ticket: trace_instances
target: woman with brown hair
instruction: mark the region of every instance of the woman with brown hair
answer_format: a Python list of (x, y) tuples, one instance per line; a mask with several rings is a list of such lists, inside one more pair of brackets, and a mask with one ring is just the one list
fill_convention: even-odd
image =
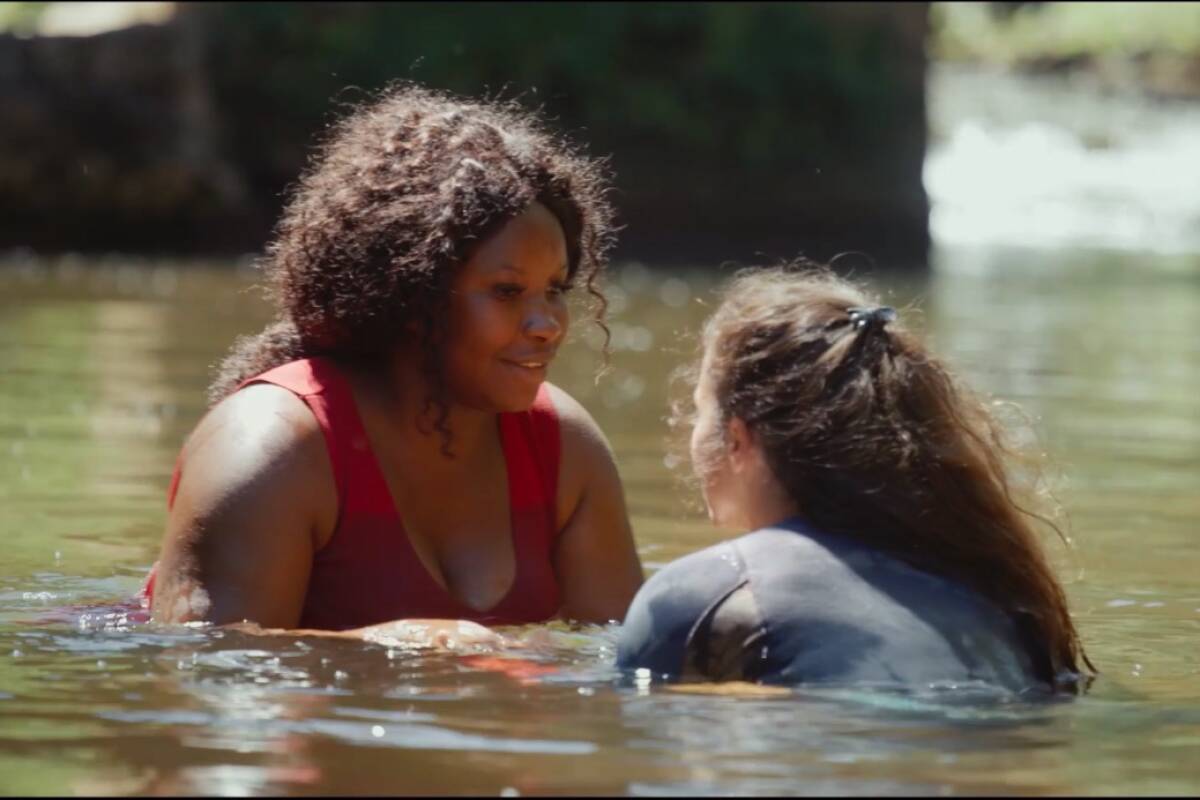
[(264, 332), (236, 342), (209, 394), (214, 406), (186, 441), (176, 468), (162, 553), (147, 587), (156, 621), (250, 622), (269, 629), (349, 630), (367, 638), (479, 631), (461, 621), (512, 625), (561, 617), (597, 623), (622, 617), (642, 578), (615, 466), (604, 436), (583, 407), (544, 379), (568, 326), (566, 294), (581, 282), (598, 301), (596, 321), (602, 325), (603, 297), (596, 286), (613, 230), (601, 166), (544, 129), (537, 118), (513, 104), (472, 101), (404, 84), (362, 107), (335, 126), (284, 210), (264, 263), (280, 316)]
[(695, 382), (691, 458), (712, 520), (720, 526), (750, 533), (685, 557), (665, 567), (647, 582), (632, 604), (619, 641), (618, 665), (686, 679), (741, 680), (796, 684), (953, 685), (976, 681), (1019, 690), (1031, 687), (1073, 688), (1086, 660), (1061, 587), (1039, 546), (1032, 515), (1014, 500), (1002, 430), (986, 409), (899, 323), (896, 313), (827, 271), (782, 269), (747, 272), (735, 278), (703, 331), (703, 352)]

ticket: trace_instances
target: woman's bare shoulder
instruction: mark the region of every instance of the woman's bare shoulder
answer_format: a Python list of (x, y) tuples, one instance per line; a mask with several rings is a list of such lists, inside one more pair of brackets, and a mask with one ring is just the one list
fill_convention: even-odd
[(182, 472), (180, 490), (191, 489), (190, 493), (223, 495), (231, 491), (242, 493), (251, 486), (285, 492), (306, 492), (295, 497), (337, 502), (332, 467), (320, 425), (304, 401), (290, 390), (271, 384), (251, 384), (223, 399), (199, 422), (183, 447), (180, 464)]
[(247, 386), (221, 400), (199, 421), (185, 443), (182, 454), (186, 462), (192, 455), (214, 449), (229, 450), (260, 449), (264, 447), (293, 451), (320, 441), (322, 435), (316, 419), (303, 400), (292, 392), (282, 387), (266, 383)]
[(181, 453), (179, 483), (167, 522), (154, 596), (154, 616), (161, 621), (178, 622), (200, 619), (220, 624), (248, 619), (266, 626), (293, 627), (298, 624), (313, 553), (329, 539), (336, 524), (338, 497), (319, 425), (303, 401), (285, 389), (269, 385), (251, 385), (223, 400), (200, 421)]
[(642, 572), (633, 537), (614, 455), (604, 434), (590, 413), (570, 395), (554, 386), (549, 386), (560, 422), (561, 450), (557, 515), (559, 530), (555, 551), (555, 568), (563, 594), (563, 616), (593, 623), (623, 618), (630, 602), (642, 581)]
[(560, 443), (559, 497), (572, 507), (589, 483), (611, 472), (615, 478), (615, 460), (608, 440), (596, 421), (581, 403), (560, 387), (547, 383), (559, 423)]
[(563, 447), (563, 457), (576, 453), (592, 457), (610, 454), (611, 450), (604, 434), (595, 420), (582, 404), (559, 386), (546, 382), (558, 418)]

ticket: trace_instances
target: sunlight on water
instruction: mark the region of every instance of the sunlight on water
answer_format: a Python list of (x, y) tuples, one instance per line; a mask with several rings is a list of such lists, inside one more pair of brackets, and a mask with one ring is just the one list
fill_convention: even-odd
[[(269, 313), (243, 273), (197, 267), (173, 269), (168, 282), (160, 265), (78, 271), (53, 263), (0, 270), (1, 453), (1, 527), (10, 542), (0, 588), (0, 787), (6, 792), (120, 794), (439, 793), (1043, 793), (1188, 792), (1200, 784), (1189, 754), (1200, 739), (1195, 639), (1200, 623), (1191, 544), (1200, 478), (1200, 425), (1192, 398), (1200, 384), (1200, 285), (1153, 256), (943, 247), (932, 275), (876, 279), (885, 296), (979, 389), (1021, 404), (1062, 475), (1057, 484), (1079, 551), (1063, 561), (1075, 614), (1102, 675), (1089, 696), (1068, 703), (1033, 702), (964, 685), (901, 693), (855, 687), (773, 693), (674, 692), (647, 676), (620, 676), (614, 669), (614, 627), (535, 626), (506, 630), (516, 647), (452, 654), (190, 627), (145, 627), (143, 608), (128, 602), (157, 553), (166, 484), (177, 447), (200, 414), (209, 368), (236, 334), (262, 326)], [(715, 276), (702, 272), (662, 273), (632, 264), (613, 275), (613, 356), (605, 376), (582, 310), (553, 377), (593, 412), (616, 451), (643, 560), (649, 570), (718, 539), (679, 470), (666, 466), (668, 375), (694, 353), (694, 336), (710, 305)]]
[[(0, 521), (6, 549), (0, 584), (0, 791), (6, 794), (771, 794), (1194, 794), (1200, 786), (1194, 755), (1200, 742), (1200, 596), (1194, 569), (1200, 481), (1200, 255), (1184, 251), (1196, 196), (1181, 198), (1154, 148), (1172, 153), (1182, 177), (1196, 142), (1146, 120), (1104, 148), (1065, 111), (1036, 125), (987, 116), (985, 92), (956, 106), (930, 164), (938, 245), (929, 274), (873, 277), (885, 298), (978, 390), (1019, 405), (1030, 422), (1025, 436), (1050, 454), (1050, 476), (1078, 550), (1053, 549), (1086, 645), (1102, 673), (1089, 695), (1069, 702), (1037, 702), (968, 685), (899, 692), (847, 686), (789, 691), (674, 691), (647, 675), (619, 675), (614, 668), (615, 627), (555, 625), (508, 629), (513, 647), (449, 654), (324, 639), (267, 636), (195, 626), (149, 626), (133, 596), (157, 554), (170, 469), (180, 444), (203, 412), (209, 370), (237, 335), (259, 329), (271, 315), (244, 265), (171, 265), (134, 259), (14, 258), (0, 266)], [(615, 449), (643, 562), (649, 571), (721, 538), (708, 524), (666, 423), (672, 371), (691, 358), (719, 273), (703, 269), (668, 272), (626, 263), (609, 280), (612, 363), (600, 377), (602, 338), (581, 307), (552, 377), (593, 413)]]

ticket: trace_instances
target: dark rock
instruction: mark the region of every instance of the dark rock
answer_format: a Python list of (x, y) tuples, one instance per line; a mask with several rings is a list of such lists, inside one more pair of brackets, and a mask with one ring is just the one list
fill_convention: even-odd
[(662, 262), (757, 262), (802, 254), (823, 259), (845, 250), (863, 251), (882, 264), (923, 265), (928, 248), (928, 203), (921, 180), (926, 134), (924, 85), (928, 3), (685, 4), (246, 4), (182, 4), (174, 22), (79, 38), (0, 38), (0, 247), (30, 246), (43, 250), (236, 253), (261, 249), (288, 187), (303, 167), (315, 136), (347, 101), (357, 100), (394, 78), (412, 78), (463, 93), (521, 94), (599, 154), (611, 154), (624, 230), (618, 255)]

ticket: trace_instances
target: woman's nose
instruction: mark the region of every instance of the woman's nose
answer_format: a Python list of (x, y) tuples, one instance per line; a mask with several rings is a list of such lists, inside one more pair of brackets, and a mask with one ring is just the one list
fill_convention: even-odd
[(553, 342), (562, 336), (564, 328), (564, 321), (559, 314), (545, 304), (540, 304), (529, 310), (524, 321), (524, 333), (543, 342)]

